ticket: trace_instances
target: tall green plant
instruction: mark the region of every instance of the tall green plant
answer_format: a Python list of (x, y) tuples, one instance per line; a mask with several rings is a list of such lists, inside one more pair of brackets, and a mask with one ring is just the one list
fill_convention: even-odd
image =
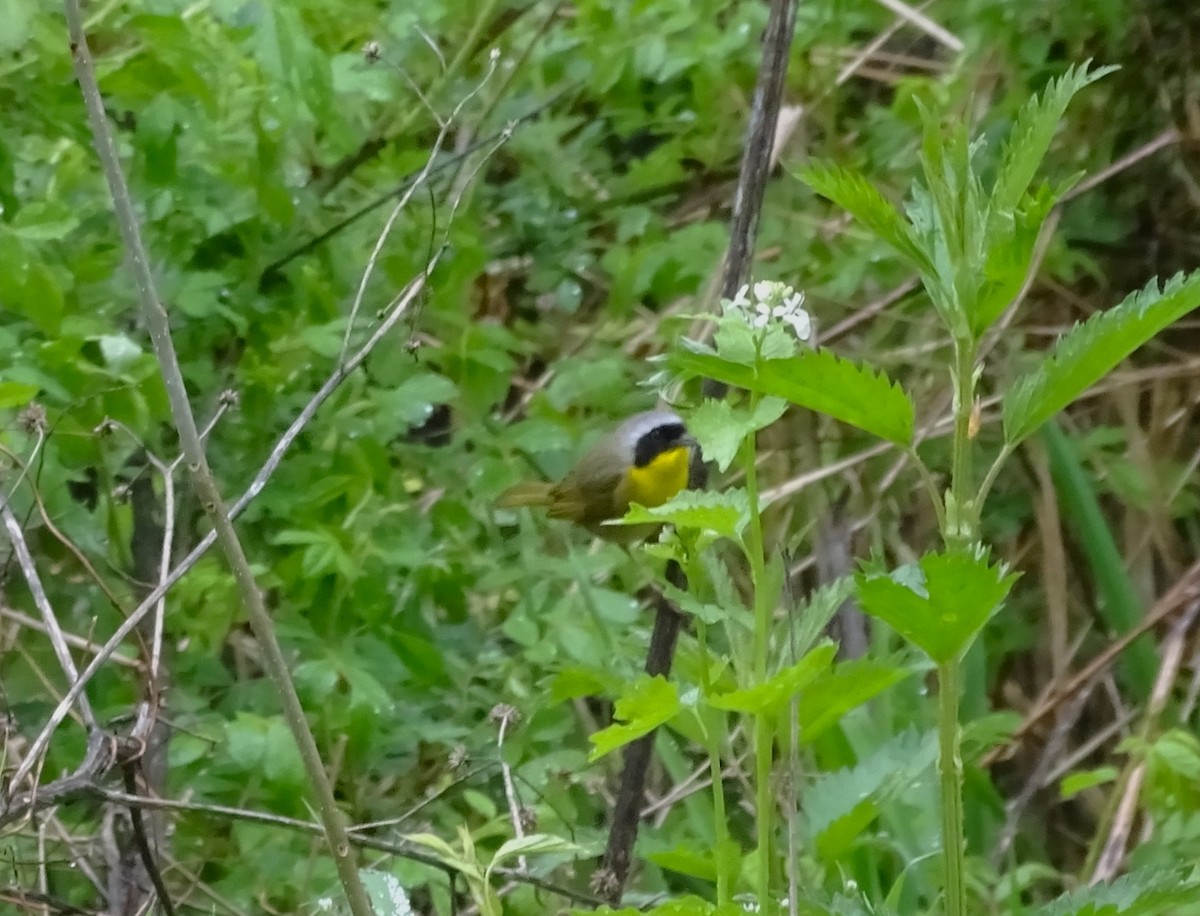
[[(692, 594), (675, 596), (696, 619), (705, 673), (703, 688), (692, 703), (664, 682), (651, 692), (640, 686), (641, 708), (617, 708), (631, 719), (596, 736), (598, 751), (612, 749), (633, 734), (692, 713), (700, 721), (709, 756), (729, 756), (727, 712), (748, 719), (757, 823), (751, 885), (763, 913), (778, 909), (774, 748), (796, 723), (781, 713), (829, 670), (833, 649), (816, 638), (828, 615), (803, 619), (798, 628), (810, 638), (802, 645), (779, 637), (774, 617), (783, 581), (783, 563), (763, 542), (754, 432), (776, 419), (788, 403), (819, 411), (892, 443), (908, 453), (925, 482), (940, 523), (940, 543), (917, 562), (886, 571), (872, 564), (853, 577), (861, 606), (927, 655), (938, 673), (938, 752), (945, 914), (961, 916), (967, 912), (959, 712), (963, 659), (969, 647), (1006, 598), (1017, 577), (993, 560), (981, 539), (980, 513), (998, 472), (1019, 444), (1155, 334), (1200, 304), (1200, 273), (1154, 283), (1064, 335), (1035, 370), (1007, 386), (1002, 408), (1003, 442), (982, 475), (977, 472), (976, 410), (978, 384), (988, 368), (980, 356), (982, 338), (1021, 294), (1048, 216), (1075, 179), (1053, 183), (1034, 181), (1067, 105), (1077, 92), (1110, 70), (1073, 67), (1020, 110), (990, 181), (983, 180), (982, 145), (970, 142), (963, 124), (949, 126), (923, 106), (922, 175), (901, 212), (860, 174), (818, 164), (801, 175), (816, 192), (845, 208), (919, 272), (924, 288), (952, 346), (948, 372), (953, 395), (953, 427), (949, 468), (929, 468), (915, 449), (913, 401), (883, 372), (804, 345), (798, 296), (778, 284), (756, 284), (725, 305), (710, 347), (687, 342), (669, 358), (677, 375), (713, 378), (744, 392), (736, 404), (708, 402), (695, 409), (689, 421), (707, 456), (723, 469), (736, 461), (746, 485), (717, 494), (687, 494), (655, 510), (634, 509), (627, 522), (670, 521), (683, 533), (675, 545), (654, 548), (682, 559), (691, 573)], [(711, 565), (698, 557), (716, 537), (736, 543), (750, 573), (752, 614), (744, 614), (730, 588), (716, 589)], [(718, 761), (713, 761), (714, 811), (724, 811)], [(729, 904), (732, 890), (728, 878), (718, 881), (717, 907)], [(726, 655), (711, 657), (713, 626), (719, 626)], [(946, 472), (948, 487), (941, 494), (933, 487), (934, 471)], [(722, 856), (730, 843), (723, 824), (716, 827)], [(715, 873), (727, 877), (728, 865), (716, 863)]]

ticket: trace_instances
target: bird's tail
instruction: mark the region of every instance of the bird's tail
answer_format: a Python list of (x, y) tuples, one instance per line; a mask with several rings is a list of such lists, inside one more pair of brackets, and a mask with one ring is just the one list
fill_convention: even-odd
[(553, 493), (554, 485), (546, 482), (528, 481), (514, 485), (499, 496), (495, 503), (498, 508), (505, 508), (539, 506), (550, 506), (553, 502)]

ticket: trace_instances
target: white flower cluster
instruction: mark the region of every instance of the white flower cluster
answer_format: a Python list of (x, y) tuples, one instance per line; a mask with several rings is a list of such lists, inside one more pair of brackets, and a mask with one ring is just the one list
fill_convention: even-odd
[(774, 281), (759, 281), (752, 284), (743, 285), (733, 300), (722, 300), (723, 314), (738, 316), (754, 329), (763, 330), (774, 321), (788, 326), (799, 340), (807, 342), (812, 332), (811, 317), (804, 307), (804, 294), (783, 283)]

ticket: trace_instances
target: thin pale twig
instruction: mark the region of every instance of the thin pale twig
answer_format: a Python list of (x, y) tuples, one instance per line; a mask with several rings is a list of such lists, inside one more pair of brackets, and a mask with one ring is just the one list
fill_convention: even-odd
[(494, 51), (491, 56), (489, 68), (478, 84), (462, 98), (440, 128), (432, 149), (426, 159), (424, 167), (393, 207), (376, 242), (360, 280), (349, 314), (338, 362), (344, 361), (369, 280), (373, 274), (379, 257), (396, 221), (416, 192), (427, 180), (451, 126), (457, 118), (463, 108), (487, 83), (495, 71), (499, 55)]
[[(1122, 783), (1122, 792), (1107, 839), (1088, 882), (1093, 885), (1109, 880), (1115, 876), (1125, 857), (1127, 843), (1138, 810), (1140, 794), (1146, 771), (1146, 762), (1143, 758), (1136, 764)], [(1166, 706), (1182, 663), (1187, 636), (1200, 611), (1200, 601), (1193, 601), (1175, 621), (1162, 646), (1162, 660), (1149, 702), (1142, 731), (1143, 737), (1149, 738), (1156, 729), (1158, 720)]]
[[(80, 675), (52, 605), (48, 597), (19, 523), (7, 502), (0, 509), (0, 513), (18, 562), (31, 594), (45, 625), (45, 634), (50, 641), (62, 669), (72, 683), (78, 682)], [(98, 728), (98, 723), (86, 694), (81, 692), (77, 698), (79, 710), (85, 724), (89, 730)]]
[(963, 42), (950, 32), (920, 11), (909, 6), (899, 0), (876, 0), (876, 2), (893, 12), (945, 46), (955, 53), (961, 53), (964, 48)]

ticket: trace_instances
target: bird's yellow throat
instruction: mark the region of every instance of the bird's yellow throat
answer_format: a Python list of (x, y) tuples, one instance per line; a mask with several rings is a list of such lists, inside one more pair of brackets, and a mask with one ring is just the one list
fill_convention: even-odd
[(628, 472), (629, 489), (628, 494), (629, 501), (648, 507), (654, 507), (665, 503), (687, 486), (690, 461), (690, 449), (686, 445), (663, 451), (643, 467), (631, 467)]

